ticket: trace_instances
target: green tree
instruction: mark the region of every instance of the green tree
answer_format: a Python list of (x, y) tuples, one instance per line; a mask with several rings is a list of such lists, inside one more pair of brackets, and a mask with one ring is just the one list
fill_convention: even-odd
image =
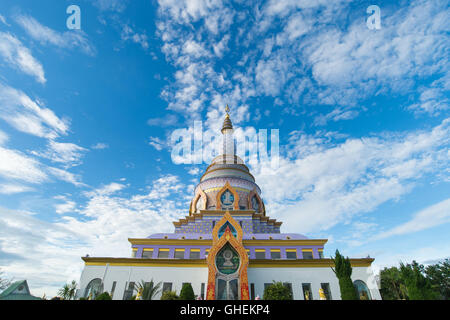
[(345, 258), (340, 254), (338, 250), (336, 250), (335, 257), (336, 258), (332, 258), (334, 261), (335, 268), (331, 268), (338, 278), (342, 300), (358, 300), (355, 288), (351, 279), (352, 269), (349, 257)]
[(423, 275), (425, 271), (423, 265), (418, 264), (415, 260), (410, 264), (406, 264), (400, 263), (400, 271), (401, 277), (405, 284), (409, 300), (432, 300), (438, 298), (438, 294), (433, 288), (430, 280)]
[(438, 264), (431, 265), (426, 267), (425, 270), (426, 277), (430, 280), (432, 286), (439, 294), (441, 299), (446, 300), (450, 300), (450, 259), (446, 259)]
[(69, 300), (70, 294), (70, 286), (67, 284), (65, 284), (62, 288), (58, 290), (58, 295), (65, 300)]
[(281, 282), (276, 282), (274, 281), (272, 285), (267, 286), (264, 291), (263, 298), (265, 300), (293, 300), (292, 292), (291, 291), (289, 287), (285, 285)]
[(11, 281), (5, 278), (2, 271), (0, 269), (0, 292), (9, 287), (11, 283)]
[(383, 300), (405, 300), (408, 298), (405, 285), (401, 277), (400, 270), (396, 267), (392, 267), (390, 268), (385, 268), (380, 271), (380, 293)]
[(62, 288), (58, 290), (58, 295), (61, 297), (65, 300), (70, 300), (74, 298), (75, 297), (77, 284), (74, 280), (70, 283), (72, 284), (65, 284)]
[(149, 282), (145, 282), (143, 279), (140, 283), (136, 284), (135, 283), (135, 288), (137, 291), (142, 290), (141, 300), (152, 300), (161, 290), (162, 283), (160, 282), (156, 284), (154, 283), (153, 279)]
[(164, 291), (162, 295), (160, 300), (179, 300), (180, 298), (176, 293), (175, 291)]
[(103, 292), (103, 293), (99, 295), (94, 299), (97, 300), (112, 300), (112, 299), (111, 295), (107, 292)]
[(195, 295), (191, 284), (189, 283), (183, 283), (182, 288), (180, 294), (180, 300), (195, 300)]

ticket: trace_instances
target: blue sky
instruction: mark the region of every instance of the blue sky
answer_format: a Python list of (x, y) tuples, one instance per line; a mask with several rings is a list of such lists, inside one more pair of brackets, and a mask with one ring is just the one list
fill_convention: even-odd
[[(284, 222), (281, 232), (298, 232), (313, 238), (329, 238), (325, 255), (332, 255), (336, 248), (350, 257), (374, 256), (377, 268), (415, 259), (423, 263), (450, 257), (449, 119), (449, 1), (326, 1), (318, 0), (236, 1), (230, 2), (195, 0), (184, 1), (154, 0), (33, 1), (1, 0), (0, 7), (0, 268), (9, 277), (28, 279), (32, 293), (52, 295), (67, 281), (78, 279), (83, 266), (80, 256), (129, 256), (128, 237), (144, 237), (156, 232), (172, 232), (171, 222), (187, 214), (194, 187), (208, 164), (178, 164), (171, 160), (171, 134), (178, 128), (192, 129), (194, 120), (202, 120), (205, 133), (217, 133), (222, 123), (225, 105), (229, 103), (237, 137), (263, 129), (279, 129), (280, 159), (277, 169), (260, 160), (249, 165), (262, 191), (268, 215)], [(81, 8), (81, 30), (68, 30), (66, 8), (73, 3)], [(374, 4), (381, 8), (381, 30), (367, 28), (367, 6)]]

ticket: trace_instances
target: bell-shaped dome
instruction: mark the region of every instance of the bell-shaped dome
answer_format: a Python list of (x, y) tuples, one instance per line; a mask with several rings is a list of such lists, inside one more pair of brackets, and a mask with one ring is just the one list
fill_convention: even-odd
[[(222, 128), (223, 140), (223, 154), (214, 158), (202, 176), (199, 183), (196, 187), (194, 193), (194, 198), (191, 205), (191, 214), (205, 210), (253, 210), (257, 213), (264, 213), (264, 205), (260, 197), (261, 191), (257, 184), (255, 183), (255, 179), (241, 158), (235, 154), (232, 122), (228, 114), (228, 107), (227, 112)], [(225, 193), (227, 190), (226, 185), (229, 189), (229, 193)]]

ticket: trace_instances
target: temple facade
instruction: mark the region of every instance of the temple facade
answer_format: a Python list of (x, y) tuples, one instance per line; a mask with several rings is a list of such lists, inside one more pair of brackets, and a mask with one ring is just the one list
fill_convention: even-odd
[[(136, 293), (135, 284), (152, 280), (162, 283), (162, 291), (156, 299), (166, 290), (180, 292), (183, 283), (190, 283), (199, 299), (218, 300), (243, 300), (263, 298), (264, 288), (275, 281), (281, 281), (292, 291), (294, 300), (340, 299), (339, 283), (332, 269), (334, 260), (324, 258), (323, 251), (328, 239), (310, 239), (303, 235), (292, 233), (281, 233), (282, 222), (270, 218), (266, 213), (261, 191), (248, 168), (236, 154), (236, 148), (233, 136), (233, 127), (228, 110), (222, 127), (223, 143), (222, 154), (212, 161), (196, 186), (187, 217), (174, 222), (174, 232), (153, 234), (145, 238), (129, 238), (131, 257), (117, 258), (95, 257), (83, 257), (84, 265), (77, 297), (92, 297), (104, 291), (110, 292), (114, 300), (130, 299)], [(350, 259), (353, 268), (352, 279), (361, 299), (381, 299), (371, 268), (372, 258)]]

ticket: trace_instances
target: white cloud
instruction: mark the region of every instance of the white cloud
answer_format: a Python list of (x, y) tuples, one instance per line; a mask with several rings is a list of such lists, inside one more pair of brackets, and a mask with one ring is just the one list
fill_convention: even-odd
[(19, 69), (23, 72), (36, 78), (37, 81), (45, 84), (46, 80), (43, 67), (41, 63), (33, 57), (29, 49), (22, 45), (22, 44), (17, 38), (10, 34), (4, 32), (0, 32), (0, 54), (6, 62)]
[(105, 143), (96, 143), (95, 145), (91, 146), (92, 149), (101, 150), (109, 148), (109, 145)]
[(70, 183), (78, 187), (86, 186), (85, 184), (81, 182), (81, 177), (78, 175), (67, 171), (62, 169), (51, 167), (47, 167), (48, 173), (60, 180), (63, 181)]
[(60, 163), (66, 168), (82, 164), (81, 163), (81, 159), (87, 150), (87, 149), (81, 147), (72, 143), (61, 143), (51, 140), (48, 143), (47, 151), (42, 152), (32, 151), (32, 154), (48, 159), (49, 159), (53, 162)]
[(130, 26), (126, 25), (124, 25), (122, 31), (121, 36), (121, 40), (126, 41), (130, 40), (138, 44), (145, 50), (149, 49), (148, 36), (144, 33), (138, 33), (133, 30)]
[(18, 184), (1, 184), (0, 187), (0, 194), (4, 194), (8, 195), (25, 192), (34, 191), (34, 189), (28, 186), (26, 186)]
[[(354, 215), (370, 212), (383, 203), (394, 200), (411, 191), (417, 181), (428, 175), (436, 177), (442, 174), (448, 166), (448, 147), (450, 139), (450, 118), (429, 131), (420, 131), (409, 133), (357, 139), (348, 139), (341, 143), (328, 142), (325, 138), (293, 139), (287, 149), (292, 149), (288, 156), (280, 157), (280, 166), (276, 169), (264, 163), (252, 167), (252, 171), (262, 190), (267, 210), (286, 224), (285, 231), (307, 232), (325, 230), (343, 221), (349, 221)], [(303, 149), (307, 153), (302, 155)]]
[(121, 12), (126, 8), (128, 0), (96, 0), (92, 3), (101, 10), (104, 11), (114, 11)]
[(61, 33), (41, 24), (31, 16), (20, 15), (16, 17), (17, 23), (22, 26), (25, 30), (33, 39), (42, 43), (43, 44), (50, 44), (60, 48), (69, 49), (79, 48), (84, 53), (90, 55), (95, 55), (96, 51), (94, 46), (89, 41), (86, 34), (81, 30), (74, 30), (66, 31)]
[(24, 93), (11, 87), (0, 84), (0, 117), (18, 130), (30, 134), (46, 138), (54, 138), (62, 134), (66, 134), (68, 130), (67, 120), (63, 120), (57, 117), (52, 110), (40, 106), (37, 101), (34, 101)]
[(7, 142), (9, 138), (7, 134), (0, 130), (0, 146), (5, 144)]
[(149, 145), (150, 145), (156, 149), (156, 150), (161, 151), (166, 145), (166, 143), (159, 138), (157, 137), (150, 137)]
[[(11, 276), (30, 279), (31, 291), (40, 295), (44, 293), (52, 297), (64, 283), (73, 280), (79, 281), (83, 264), (81, 258), (87, 254), (94, 256), (115, 256), (128, 257), (131, 252), (127, 237), (146, 237), (152, 233), (171, 232), (173, 228), (171, 222), (185, 214), (188, 203), (179, 200), (183, 195), (185, 187), (176, 176), (168, 175), (155, 180), (149, 188), (148, 193), (129, 196), (117, 195), (118, 191), (125, 189), (125, 185), (113, 183), (101, 187), (85, 194), (88, 198), (85, 205), (76, 204), (65, 195), (57, 198), (64, 201), (66, 205), (57, 207), (60, 214), (56, 221), (46, 222), (33, 213), (0, 208), (0, 250), (8, 254), (13, 254), (18, 256), (2, 269)], [(80, 215), (74, 216), (64, 216), (65, 212), (75, 211)]]
[(401, 235), (415, 232), (423, 230), (430, 228), (450, 222), (450, 199), (447, 199), (428, 207), (418, 212), (413, 216), (411, 220), (398, 226), (386, 231), (380, 233), (373, 238), (375, 240), (381, 239), (397, 235)]
[(163, 127), (176, 125), (178, 122), (178, 118), (176, 115), (170, 114), (168, 114), (163, 117), (157, 118), (152, 118), (147, 121), (147, 124), (151, 126), (159, 126)]
[(44, 182), (48, 180), (48, 175), (44, 171), (41, 164), (37, 161), (33, 159), (28, 157), (21, 152), (8, 149), (0, 147), (0, 176), (8, 179), (17, 180), (30, 183), (40, 183)]

